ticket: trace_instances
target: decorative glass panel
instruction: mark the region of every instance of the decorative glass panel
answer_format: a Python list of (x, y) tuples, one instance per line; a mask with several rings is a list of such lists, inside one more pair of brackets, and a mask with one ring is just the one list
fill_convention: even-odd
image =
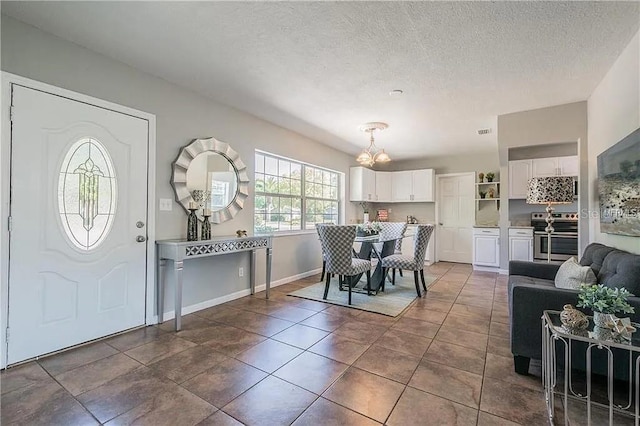
[(66, 154), (59, 174), (58, 191), (58, 209), (63, 228), (67, 236), (74, 246), (84, 251), (88, 251), (96, 248), (105, 240), (111, 228), (115, 217), (117, 196), (117, 181), (112, 160), (104, 146), (94, 138), (83, 138), (74, 143)]

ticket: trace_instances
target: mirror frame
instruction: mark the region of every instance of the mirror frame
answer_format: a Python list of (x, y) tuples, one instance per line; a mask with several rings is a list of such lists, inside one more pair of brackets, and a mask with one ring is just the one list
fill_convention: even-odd
[(243, 208), (244, 202), (248, 196), (248, 190), (249, 180), (246, 166), (240, 158), (239, 154), (226, 143), (212, 137), (195, 139), (187, 145), (181, 148), (178, 156), (172, 165), (172, 171), (171, 184), (174, 189), (176, 200), (183, 208), (189, 214), (188, 207), (190, 201), (194, 201), (191, 194), (187, 188), (186, 176), (189, 166), (197, 155), (207, 152), (214, 152), (223, 156), (229, 161), (235, 170), (237, 181), (237, 187), (235, 195), (233, 199), (226, 207), (216, 211), (212, 211), (210, 219), (211, 223), (218, 224), (231, 219)]

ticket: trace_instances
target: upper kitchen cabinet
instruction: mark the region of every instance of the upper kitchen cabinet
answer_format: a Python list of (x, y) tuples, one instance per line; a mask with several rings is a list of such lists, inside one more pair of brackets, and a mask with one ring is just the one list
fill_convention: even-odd
[(509, 161), (509, 198), (516, 199), (522, 199), (526, 198), (528, 187), (528, 182), (532, 175), (532, 160), (519, 160), (515, 161)]
[(351, 167), (350, 172), (350, 201), (383, 202), (435, 202), (435, 170), (430, 169), (390, 172), (377, 172), (364, 167)]
[(392, 182), (393, 172), (375, 172), (375, 201), (382, 202), (392, 202)]
[(578, 156), (566, 156), (560, 157), (539, 158), (530, 160), (525, 160), (509, 161), (509, 199), (525, 199), (527, 195), (528, 184), (528, 180), (534, 177), (559, 176), (578, 176), (579, 172), (579, 165)]
[(372, 202), (376, 201), (376, 172), (370, 169), (363, 167), (351, 167), (350, 172), (350, 201), (356, 201), (360, 202), (363, 201)]
[(423, 169), (419, 170), (393, 172), (392, 180), (392, 202), (434, 202), (435, 169)]

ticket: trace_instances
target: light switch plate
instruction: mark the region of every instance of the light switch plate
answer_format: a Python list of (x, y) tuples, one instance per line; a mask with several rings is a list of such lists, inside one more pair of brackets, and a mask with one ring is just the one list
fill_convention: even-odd
[(159, 201), (159, 210), (162, 211), (172, 211), (173, 207), (173, 204), (172, 199), (161, 198)]

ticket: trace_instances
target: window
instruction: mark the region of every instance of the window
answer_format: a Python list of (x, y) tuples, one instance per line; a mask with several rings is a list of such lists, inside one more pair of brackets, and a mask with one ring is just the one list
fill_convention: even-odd
[(314, 229), (316, 223), (338, 223), (339, 217), (339, 176), (337, 172), (292, 160), (261, 152), (256, 152), (255, 159), (255, 211), (254, 228), (256, 232), (267, 232)]

